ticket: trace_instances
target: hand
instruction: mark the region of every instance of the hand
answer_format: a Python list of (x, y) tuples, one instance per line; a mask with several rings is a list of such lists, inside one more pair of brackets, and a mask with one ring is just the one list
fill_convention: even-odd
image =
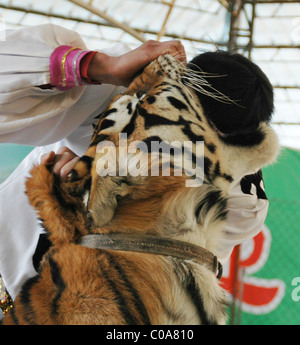
[(149, 63), (161, 55), (167, 54), (171, 54), (181, 62), (186, 63), (186, 56), (184, 48), (180, 41), (176, 40), (171, 41), (161, 42), (150, 40), (145, 43), (136, 49), (118, 57), (109, 56), (103, 53), (96, 53), (91, 62), (88, 69), (88, 75), (90, 79), (103, 83), (107, 83), (117, 85), (128, 86), (138, 72)]
[(41, 156), (41, 164), (52, 165), (52, 172), (58, 175), (60, 175), (61, 180), (65, 181), (66, 180), (68, 175), (72, 170), (76, 164), (79, 159), (79, 157), (72, 151), (66, 147), (61, 147), (56, 154), (52, 151)]

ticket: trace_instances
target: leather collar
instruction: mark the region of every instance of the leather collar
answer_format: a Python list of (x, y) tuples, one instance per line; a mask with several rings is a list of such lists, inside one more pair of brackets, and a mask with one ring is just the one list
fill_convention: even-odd
[(104, 249), (120, 251), (130, 251), (147, 253), (174, 257), (186, 260), (193, 260), (199, 263), (204, 264), (213, 272), (216, 274), (218, 279), (220, 279), (222, 275), (222, 267), (217, 258), (213, 253), (202, 247), (198, 246), (182, 241), (150, 235), (141, 235), (118, 233), (111, 233), (107, 234), (93, 234), (84, 236), (79, 240), (78, 244), (87, 247), (95, 249)]

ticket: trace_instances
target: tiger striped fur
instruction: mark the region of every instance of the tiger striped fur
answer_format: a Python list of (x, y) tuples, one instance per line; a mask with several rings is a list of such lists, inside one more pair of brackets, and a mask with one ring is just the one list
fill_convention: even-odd
[[(223, 230), (227, 215), (226, 198), (232, 185), (249, 172), (256, 171), (276, 158), (278, 147), (277, 138), (267, 121), (263, 121), (248, 135), (259, 138), (250, 144), (234, 144), (225, 140), (206, 115), (192, 86), (184, 83), (184, 76), (188, 75), (188, 69), (170, 55), (165, 55), (152, 62), (131, 84), (126, 91), (113, 99), (108, 108), (99, 118), (90, 146), (85, 154), (79, 161), (67, 182), (62, 182), (43, 165), (34, 167), (26, 184), (28, 199), (39, 215), (53, 245), (43, 258), (38, 275), (26, 281), (16, 300), (14, 307), (5, 317), (3, 324), (99, 324), (103, 325), (154, 324), (226, 324), (226, 313), (224, 292), (214, 274), (205, 266), (192, 261), (145, 253), (123, 252), (87, 248), (76, 244), (81, 237), (93, 233), (121, 233), (148, 234), (181, 240), (201, 246), (214, 252), (218, 245), (217, 238)], [(204, 141), (204, 181), (200, 187), (186, 187), (186, 181), (192, 177), (185, 174), (165, 176), (130, 176), (100, 176), (96, 164), (103, 155), (97, 148), (97, 144), (107, 141), (114, 143), (120, 155), (119, 133), (127, 133), (128, 145), (141, 140), (149, 145), (154, 140), (167, 142)]]

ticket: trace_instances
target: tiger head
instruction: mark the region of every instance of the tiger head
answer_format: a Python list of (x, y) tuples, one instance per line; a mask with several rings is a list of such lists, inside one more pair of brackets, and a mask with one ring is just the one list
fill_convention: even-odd
[(245, 175), (257, 171), (274, 160), (278, 151), (277, 137), (269, 124), (273, 109), (273, 90), (268, 80), (259, 67), (240, 55), (221, 52), (200, 54), (186, 66), (170, 55), (161, 56), (146, 67), (134, 80), (125, 92), (115, 97), (105, 112), (100, 115), (90, 146), (86, 153), (79, 161), (71, 175), (69, 183), (80, 185), (85, 195), (87, 208), (95, 228), (104, 227), (113, 231), (157, 232), (172, 236), (200, 227), (203, 234), (203, 242), (208, 243), (209, 233), (220, 228), (226, 218), (226, 199), (229, 189)]

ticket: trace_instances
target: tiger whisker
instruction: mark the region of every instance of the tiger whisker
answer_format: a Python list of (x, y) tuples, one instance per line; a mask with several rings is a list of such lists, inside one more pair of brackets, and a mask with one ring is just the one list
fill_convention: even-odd
[[(178, 71), (183, 78), (180, 80), (180, 84), (184, 86), (186, 90), (188, 90), (189, 95), (192, 96), (192, 94), (188, 88), (194, 89), (194, 90), (199, 92), (218, 101), (227, 104), (231, 104), (229, 103), (235, 104), (241, 106), (235, 102), (239, 102), (236, 100), (232, 100), (227, 96), (213, 87), (206, 78), (219, 77), (224, 77), (227, 75), (219, 75), (211, 73), (206, 73), (202, 71), (199, 67), (195, 65), (199, 71), (195, 71), (188, 68), (185, 62), (177, 61), (178, 65)], [(180, 55), (175, 53), (171, 55), (174, 57)], [(204, 87), (211, 89), (213, 91), (206, 90)]]
[(191, 98), (195, 98), (194, 97), (190, 90), (187, 86), (187, 85), (184, 84), (181, 78), (179, 81), (179, 83), (183, 88), (184, 86), (184, 88), (188, 93)]
[[(238, 100), (232, 100), (232, 99), (213, 87), (205, 78), (198, 76), (196, 77), (188, 74), (183, 76), (185, 81), (186, 85), (203, 94), (213, 98), (221, 102), (229, 104), (231, 103), (236, 105), (238, 106), (242, 106), (236, 102), (240, 101)], [(209, 88), (213, 91), (212, 92), (208, 91), (209, 90), (204, 89), (204, 86)]]
[(203, 88), (204, 85), (198, 84), (197, 83), (185, 82), (186, 86), (187, 86), (209, 97), (211, 97), (218, 101), (222, 102), (223, 103), (228, 104), (232, 103), (237, 105), (240, 106), (235, 100), (232, 100), (228, 97), (214, 88), (209, 84), (205, 84), (205, 86), (207, 86), (211, 88), (214, 92), (211, 92)]

